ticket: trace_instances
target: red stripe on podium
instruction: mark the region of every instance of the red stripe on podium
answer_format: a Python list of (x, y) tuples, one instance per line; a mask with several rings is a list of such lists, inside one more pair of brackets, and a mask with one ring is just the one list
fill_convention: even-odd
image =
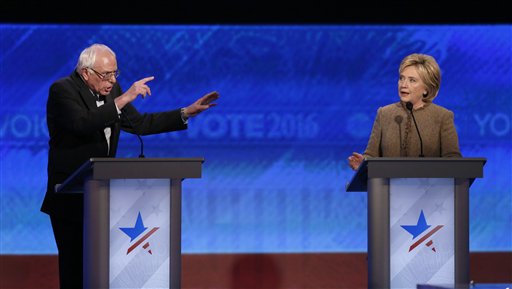
[(139, 245), (151, 235), (157, 230), (160, 228), (158, 227), (154, 227), (154, 228), (140, 239), (138, 241), (128, 248), (127, 253), (128, 254)]

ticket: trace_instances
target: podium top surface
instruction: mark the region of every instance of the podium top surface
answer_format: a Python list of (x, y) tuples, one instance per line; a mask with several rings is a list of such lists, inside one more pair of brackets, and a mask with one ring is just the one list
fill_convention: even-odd
[(173, 179), (196, 178), (201, 178), (201, 168), (205, 158), (91, 158), (83, 164), (69, 177), (58, 187), (56, 191), (60, 192), (73, 187), (81, 186), (86, 178), (99, 180), (118, 179)]
[(472, 184), (474, 178), (483, 178), (483, 167), (486, 162), (485, 158), (431, 158), (419, 157), (415, 158), (405, 157), (398, 157), (394, 158), (384, 157), (378, 158), (366, 158), (360, 166), (346, 187), (346, 192), (360, 192), (367, 191), (367, 180), (370, 178), (468, 178)]

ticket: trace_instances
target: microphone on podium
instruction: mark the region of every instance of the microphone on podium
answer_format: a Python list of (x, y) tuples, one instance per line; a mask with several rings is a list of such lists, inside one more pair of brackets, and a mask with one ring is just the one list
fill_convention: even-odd
[(413, 105), (411, 102), (407, 102), (406, 105), (406, 107), (411, 113), (415, 126), (419, 138), (420, 144), (420, 153), (419, 157), (424, 157), (423, 150), (423, 145), (421, 136), (413, 113)]
[(124, 114), (125, 119), (127, 120), (129, 124), (132, 128), (135, 134), (139, 140), (140, 144), (140, 155), (137, 157), (141, 158), (145, 158), (143, 151), (144, 150), (144, 146), (143, 141), (141, 137), (138, 133), (135, 127), (131, 122), (128, 116), (128, 115), (125, 114), (124, 107), (123, 109), (121, 109), (122, 114), (121, 112), (122, 117)]
[(402, 144), (402, 137), (401, 126), (403, 119), (404, 118), (400, 115), (396, 115), (394, 119), (398, 126), (399, 137), (400, 149), (400, 154), (402, 157), (402, 149), (403, 151)]

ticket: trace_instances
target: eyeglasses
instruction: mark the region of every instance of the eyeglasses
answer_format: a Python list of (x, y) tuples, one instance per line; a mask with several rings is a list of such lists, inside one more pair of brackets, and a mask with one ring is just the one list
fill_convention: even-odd
[(93, 69), (94, 68), (89, 67), (87, 68), (91, 70), (102, 80), (108, 80), (112, 78), (112, 76), (117, 79), (118, 78), (120, 74), (120, 70), (113, 71), (104, 73), (100, 73)]

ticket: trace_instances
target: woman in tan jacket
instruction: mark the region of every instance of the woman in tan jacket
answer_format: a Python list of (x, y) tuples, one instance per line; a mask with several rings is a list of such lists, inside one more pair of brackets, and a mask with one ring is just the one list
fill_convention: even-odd
[[(455, 128), (453, 112), (431, 102), (437, 95), (440, 87), (441, 77), (440, 69), (435, 59), (431, 56), (423, 54), (412, 54), (405, 57), (401, 62), (399, 69), (398, 92), (400, 101), (378, 109), (366, 150), (362, 155), (355, 151), (348, 159), (349, 165), (355, 171), (366, 157), (461, 157), (457, 133)], [(417, 133), (414, 122), (416, 122), (419, 132)]]

